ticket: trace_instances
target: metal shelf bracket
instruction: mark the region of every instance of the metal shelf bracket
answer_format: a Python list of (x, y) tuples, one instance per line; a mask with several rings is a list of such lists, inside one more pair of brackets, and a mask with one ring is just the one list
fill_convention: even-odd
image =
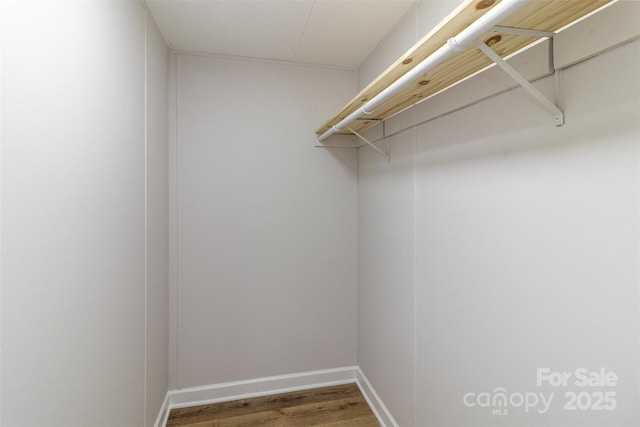
[(480, 39), (475, 39), (473, 42), (478, 48), (498, 66), (510, 76), (524, 89), (546, 108), (553, 116), (554, 124), (561, 127), (564, 123), (564, 116), (562, 111), (552, 102), (548, 99), (540, 92), (525, 78), (512, 67), (501, 57)]
[(390, 155), (376, 146), (371, 142), (363, 136), (351, 128), (348, 128), (350, 132), (351, 132), (360, 139), (385, 158), (388, 164), (390, 161)]

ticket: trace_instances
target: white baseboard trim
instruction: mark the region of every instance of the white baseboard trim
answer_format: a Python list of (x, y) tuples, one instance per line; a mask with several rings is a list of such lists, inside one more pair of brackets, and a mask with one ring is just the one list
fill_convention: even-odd
[(167, 423), (170, 411), (169, 400), (170, 392), (167, 392), (164, 399), (161, 407), (157, 417), (154, 424), (154, 427), (165, 427)]
[(187, 407), (262, 396), (272, 394), (283, 393), (342, 384), (356, 383), (361, 391), (382, 427), (398, 427), (398, 425), (363, 373), (358, 366), (340, 368), (306, 372), (216, 384), (205, 386), (173, 390), (168, 392), (154, 427), (165, 427), (171, 409)]
[(376, 416), (382, 427), (399, 427), (397, 423), (386, 406), (383, 402), (359, 367), (357, 367), (356, 374), (356, 382), (370, 407)]
[(346, 367), (315, 371), (260, 378), (256, 379), (216, 384), (212, 385), (174, 390), (169, 392), (170, 408), (178, 408), (255, 397), (278, 393), (282, 393), (320, 387), (356, 382), (357, 367)]

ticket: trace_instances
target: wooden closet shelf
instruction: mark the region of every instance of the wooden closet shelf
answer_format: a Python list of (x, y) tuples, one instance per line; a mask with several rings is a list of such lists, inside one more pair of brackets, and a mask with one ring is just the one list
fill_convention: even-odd
[[(316, 130), (316, 134), (321, 135), (376, 96), (395, 81), (413, 68), (483, 15), (498, 4), (501, 0), (466, 0), (449, 15), (339, 111)], [(422, 99), (450, 86), (489, 65), (494, 63), (475, 46), (471, 44), (461, 52), (450, 57), (434, 67), (372, 111), (367, 111), (367, 115), (349, 126), (357, 132), (361, 132), (383, 120), (413, 105)], [(550, 32), (555, 32), (608, 3), (613, 0), (529, 0), (525, 5), (497, 24), (502, 27), (509, 27)], [(537, 41), (541, 36), (487, 32), (480, 38), (503, 58)], [(336, 134), (353, 134), (349, 129), (340, 129)]]

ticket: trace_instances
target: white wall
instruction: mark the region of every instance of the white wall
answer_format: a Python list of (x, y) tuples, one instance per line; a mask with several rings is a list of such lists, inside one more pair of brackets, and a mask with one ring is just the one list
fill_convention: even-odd
[(346, 150), (331, 152), (314, 148), (313, 130), (344, 101), (344, 95), (356, 91), (354, 71), (300, 67), (277, 63), (182, 55), (177, 57), (177, 223), (177, 277), (174, 321), (178, 336), (174, 343), (176, 387), (180, 388), (305, 371), (354, 365), (356, 361), (356, 153)]
[(146, 236), (147, 271), (146, 284), (146, 370), (146, 425), (150, 426), (154, 423), (169, 387), (168, 373), (169, 369), (169, 238), (169, 192), (168, 154), (169, 146), (168, 109), (168, 54), (165, 44), (156, 29), (152, 18), (147, 16), (147, 57), (146, 94), (147, 98), (146, 115), (147, 128), (146, 149), (146, 209), (147, 213)]
[(373, 150), (359, 150), (358, 220), (359, 242), (358, 337), (358, 364), (401, 426), (413, 425), (415, 375), (414, 370), (415, 347), (414, 272), (414, 222), (414, 173), (415, 132), (410, 131), (389, 141), (388, 149), (394, 158), (389, 164)]
[[(167, 368), (150, 353), (166, 348), (166, 310), (154, 304), (166, 304), (164, 271), (166, 223), (166, 156), (163, 113), (164, 81), (163, 47), (151, 31), (145, 34), (146, 13), (140, 2), (87, 2), (7, 1), (3, 3), (2, 30), (2, 351), (2, 425), (92, 426), (145, 425), (145, 404), (150, 414), (159, 407), (158, 396), (166, 391)], [(148, 143), (145, 149), (145, 39), (148, 35), (149, 86)]]
[[(436, 426), (455, 425), (639, 425), (639, 340), (640, 94), (640, 42), (634, 41), (563, 70), (563, 105), (567, 123), (558, 129), (552, 125), (552, 118), (521, 90), (513, 90), (396, 135), (389, 141), (391, 164), (367, 148), (359, 149), (359, 282), (358, 356), (360, 365), (400, 425)], [(556, 393), (548, 414), (525, 413), (521, 408), (508, 408), (509, 415), (492, 415), (490, 408), (464, 406), (464, 393), (492, 392), (502, 386), (510, 393), (529, 392)], [(617, 392), (615, 411), (564, 411), (566, 392), (605, 391)], [(620, 379), (615, 387), (584, 389), (573, 384), (576, 368), (613, 370)], [(545, 367), (574, 374), (566, 388), (536, 387), (536, 369)], [(397, 129), (397, 123), (417, 123), (428, 108), (423, 106), (391, 121), (386, 128)], [(465, 97), (454, 90), (431, 100), (434, 105), (451, 105)], [(553, 97), (553, 77), (535, 83), (548, 96)], [(361, 77), (371, 72), (361, 68)]]

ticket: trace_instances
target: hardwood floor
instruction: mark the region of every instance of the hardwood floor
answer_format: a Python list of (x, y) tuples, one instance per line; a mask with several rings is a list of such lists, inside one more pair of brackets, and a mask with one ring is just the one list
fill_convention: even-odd
[(308, 390), (233, 401), (171, 410), (166, 427), (226, 427), (259, 426), (263, 427), (278, 426), (332, 426), (379, 427), (380, 425), (355, 383)]

